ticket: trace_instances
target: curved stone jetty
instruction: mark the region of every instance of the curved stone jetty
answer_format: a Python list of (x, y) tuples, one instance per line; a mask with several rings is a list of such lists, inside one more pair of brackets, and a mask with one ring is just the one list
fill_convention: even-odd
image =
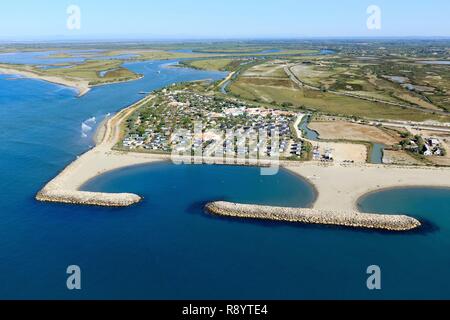
[(80, 205), (86, 205), (110, 207), (127, 207), (139, 202), (143, 199), (135, 194), (125, 193), (115, 194), (101, 193), (77, 191), (65, 191), (61, 190), (49, 191), (44, 188), (37, 194), (36, 199), (43, 202), (50, 202), (71, 204)]
[(127, 193), (102, 193), (81, 191), (84, 184), (99, 175), (118, 169), (129, 166), (155, 162), (164, 160), (162, 157), (154, 156), (137, 155), (133, 157), (126, 157), (122, 152), (113, 152), (112, 150), (115, 144), (119, 141), (121, 124), (127, 117), (144, 103), (151, 100), (154, 96), (147, 96), (141, 100), (118, 113), (118, 114), (104, 122), (99, 130), (102, 136), (97, 137), (97, 146), (84, 154), (66, 168), (56, 177), (45, 186), (36, 196), (37, 201), (82, 205), (86, 205), (110, 207), (125, 207), (133, 205), (141, 201), (141, 197), (135, 194)]
[(392, 215), (370, 214), (362, 213), (355, 211), (338, 211), (315, 209), (291, 208), (239, 204), (227, 202), (213, 202), (206, 205), (206, 210), (213, 214), (223, 216), (254, 219), (259, 219), (281, 221), (309, 224), (332, 225), (356, 228), (385, 230), (390, 231), (409, 231), (420, 227), (421, 223), (417, 219), (402, 215)]

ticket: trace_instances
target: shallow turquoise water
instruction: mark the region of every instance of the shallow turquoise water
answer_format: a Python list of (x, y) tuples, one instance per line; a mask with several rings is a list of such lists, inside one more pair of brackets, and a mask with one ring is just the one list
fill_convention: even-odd
[[(143, 97), (138, 92), (154, 90), (175, 82), (206, 78), (221, 79), (226, 74), (203, 72), (188, 69), (163, 67), (169, 62), (146, 62), (127, 65), (147, 77), (138, 81), (95, 88), (79, 100), (73, 90), (39, 81), (0, 75), (0, 188), (0, 235), (0, 298), (139, 298), (241, 299), (386, 298), (450, 298), (450, 281), (447, 275), (450, 265), (450, 190), (401, 191), (397, 194), (372, 195), (361, 205), (366, 209), (396, 211), (427, 219), (428, 224), (424, 231), (404, 234), (369, 232), (327, 227), (306, 226), (217, 218), (203, 212), (203, 203), (212, 200), (226, 200), (278, 205), (306, 206), (314, 199), (314, 193), (306, 183), (284, 170), (274, 177), (261, 177), (258, 169), (241, 167), (176, 166), (165, 163), (117, 171), (100, 177), (85, 187), (90, 190), (135, 192), (145, 197), (143, 203), (130, 208), (120, 209), (85, 207), (38, 203), (33, 196), (43, 185), (92, 144), (91, 136), (96, 125), (85, 120), (95, 117), (98, 122), (107, 114), (118, 110)], [(373, 264), (381, 265), (383, 273), (383, 291), (370, 293), (366, 288), (366, 268)], [(66, 288), (66, 267), (77, 263), (82, 269), (82, 292), (69, 292)], [(81, 125), (84, 121), (92, 126), (86, 137), (82, 136)]]

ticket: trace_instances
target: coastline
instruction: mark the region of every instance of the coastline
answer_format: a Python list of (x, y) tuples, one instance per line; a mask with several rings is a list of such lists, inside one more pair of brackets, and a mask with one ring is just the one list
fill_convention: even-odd
[[(385, 217), (379, 214), (380, 224), (360, 224), (360, 218), (355, 213), (363, 214), (358, 210), (358, 200), (369, 193), (391, 188), (422, 187), (450, 188), (450, 168), (375, 165), (358, 163), (354, 164), (309, 162), (281, 161), (279, 164), (288, 171), (308, 181), (313, 187), (317, 195), (316, 201), (307, 212), (305, 208), (299, 212), (300, 217), (305, 212), (317, 214), (322, 217), (324, 212), (329, 213), (336, 218), (336, 214), (345, 217), (354, 217), (352, 222), (346, 222), (347, 226), (367, 228), (375, 228), (379, 225), (386, 230)], [(142, 200), (140, 196), (132, 194), (113, 194), (95, 193), (80, 191), (83, 185), (98, 176), (112, 171), (138, 165), (144, 165), (171, 160), (171, 156), (167, 154), (158, 154), (118, 151), (113, 148), (119, 143), (121, 126), (127, 117), (144, 103), (152, 100), (154, 96), (150, 94), (111, 117), (107, 119), (96, 129), (96, 146), (91, 150), (85, 153), (66, 168), (37, 194), (36, 199), (40, 201), (70, 203), (74, 204), (108, 206), (130, 206)], [(254, 166), (268, 166), (271, 162), (250, 164)], [(176, 159), (191, 163), (191, 157)], [(299, 222), (305, 223), (309, 219), (299, 218)], [(229, 165), (241, 165), (246, 163), (233, 162)], [(411, 225), (416, 227), (421, 224), (414, 221)], [(389, 216), (394, 220), (398, 220), (399, 216)], [(338, 222), (333, 224), (342, 225), (338, 216)], [(206, 163), (213, 159), (202, 159)], [(372, 218), (377, 215), (367, 214)], [(294, 220), (288, 217), (288, 221)]]
[(81, 97), (87, 94), (92, 88), (107, 85), (129, 82), (139, 80), (144, 78), (144, 75), (140, 75), (135, 79), (129, 79), (120, 81), (115, 81), (90, 85), (89, 81), (78, 79), (70, 79), (56, 76), (52, 76), (42, 75), (33, 71), (21, 70), (13, 69), (15, 68), (0, 67), (0, 74), (15, 75), (22, 76), (27, 78), (40, 80), (55, 84), (61, 85), (75, 89), (78, 93), (78, 97)]
[(98, 87), (107, 85), (116, 84), (125, 83), (139, 80), (143, 79), (145, 76), (141, 74), (136, 78), (135, 79), (117, 80), (119, 81), (104, 82), (106, 83), (93, 84), (89, 85), (89, 89), (90, 88)]
[(382, 192), (386, 192), (400, 190), (405, 190), (424, 189), (445, 190), (449, 190), (450, 192), (450, 186), (437, 186), (417, 185), (413, 185), (415, 186), (409, 185), (411, 186), (402, 186), (388, 187), (377, 190), (374, 190), (366, 193), (360, 196), (357, 200), (355, 204), (357, 210), (360, 210), (360, 205), (363, 200), (372, 195)]
[(78, 98), (86, 94), (90, 91), (91, 87), (88, 81), (77, 79), (70, 79), (54, 76), (48, 76), (39, 74), (31, 71), (19, 70), (12, 68), (0, 67), (0, 74), (17, 75), (22, 76), (28, 78), (40, 80), (56, 84), (61, 85), (75, 89), (78, 93)]
[(327, 210), (354, 210), (359, 211), (358, 204), (359, 200), (372, 193), (394, 189), (421, 188), (450, 188), (450, 168), (446, 167), (433, 167), (381, 165), (374, 164), (324, 165), (309, 163), (305, 163), (300, 166), (283, 166), (283, 167), (314, 185), (317, 193), (317, 198), (313, 208), (319, 208)]
[(107, 123), (111, 117), (112, 116), (108, 116), (104, 118), (97, 127), (95, 133), (94, 131), (93, 139), (95, 146), (99, 145), (105, 138), (107, 127)]
[[(136, 203), (142, 200), (140, 196), (132, 194), (113, 194), (84, 192), (79, 190), (85, 183), (94, 177), (113, 170), (137, 164), (149, 162), (149, 159), (140, 159), (138, 157), (127, 160), (123, 158), (124, 153), (112, 151), (120, 134), (120, 125), (125, 118), (142, 104), (153, 98), (153, 96), (149, 95), (124, 109), (112, 117), (104, 120), (95, 133), (96, 146), (79, 157), (62, 171), (58, 176), (45, 185), (43, 189), (39, 191), (35, 198), (39, 201), (48, 202), (56, 202), (86, 205), (113, 206), (128, 206)], [(161, 158), (153, 157), (150, 162), (161, 161)]]

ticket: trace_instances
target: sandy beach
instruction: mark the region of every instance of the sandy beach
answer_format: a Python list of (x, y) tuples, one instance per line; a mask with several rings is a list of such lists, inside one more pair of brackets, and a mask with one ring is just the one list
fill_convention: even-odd
[(393, 166), (373, 165), (368, 164), (360, 165), (341, 165), (337, 164), (331, 165), (324, 165), (313, 163), (305, 163), (298, 166), (283, 166), (288, 170), (305, 178), (315, 186), (318, 191), (318, 196), (314, 208), (329, 210), (356, 210), (358, 199), (369, 193), (386, 189), (404, 187), (439, 187), (450, 188), (450, 168)]
[(0, 74), (4, 74), (17, 75), (29, 78), (42, 80), (45, 81), (69, 87), (76, 89), (80, 97), (84, 95), (90, 91), (89, 82), (84, 80), (76, 79), (71, 79), (60, 77), (43, 75), (35, 72), (22, 70), (18, 70), (13, 68), (0, 67)]

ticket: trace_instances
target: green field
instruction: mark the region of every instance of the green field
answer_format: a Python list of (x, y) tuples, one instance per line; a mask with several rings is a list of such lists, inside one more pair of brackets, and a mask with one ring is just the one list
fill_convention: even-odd
[(428, 110), (450, 110), (450, 97), (448, 93), (450, 89), (450, 71), (447, 65), (420, 65), (416, 60), (403, 58), (379, 57), (372, 57), (363, 59), (359, 57), (334, 57), (330, 59), (317, 59), (308, 61), (304, 59), (292, 64), (291, 70), (299, 80), (306, 84), (326, 91), (347, 92), (360, 96), (402, 104), (416, 105)]
[(238, 97), (248, 100), (271, 104), (288, 105), (295, 109), (303, 107), (309, 109), (331, 114), (360, 117), (372, 119), (389, 119), (415, 121), (435, 120), (442, 121), (450, 121), (450, 116), (442, 116), (394, 106), (362, 100), (355, 98), (334, 95), (330, 93), (297, 88), (295, 85), (286, 80), (260, 79), (254, 79), (242, 77), (232, 84), (230, 88), (232, 94)]
[(188, 67), (202, 70), (225, 71), (233, 71), (237, 69), (245, 61), (238, 59), (209, 59), (205, 60), (197, 60), (185, 61), (180, 64)]
[(131, 53), (139, 55), (140, 56), (132, 60), (158, 60), (181, 59), (200, 59), (217, 58), (230, 59), (236, 57), (248, 58), (251, 57), (265, 57), (288, 56), (309, 55), (318, 54), (318, 50), (293, 50), (282, 50), (281, 52), (265, 53), (246, 53), (245, 51), (241, 52), (221, 52), (217, 53), (211, 52), (196, 52), (190, 53), (174, 52), (154, 50), (112, 51), (108, 52), (107, 55), (115, 55)]

